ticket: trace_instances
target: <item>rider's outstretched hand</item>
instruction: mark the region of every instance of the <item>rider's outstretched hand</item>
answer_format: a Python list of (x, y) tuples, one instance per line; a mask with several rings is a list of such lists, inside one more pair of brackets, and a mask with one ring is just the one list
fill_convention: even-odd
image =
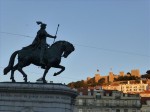
[(56, 39), (57, 37), (55, 34), (54, 38)]

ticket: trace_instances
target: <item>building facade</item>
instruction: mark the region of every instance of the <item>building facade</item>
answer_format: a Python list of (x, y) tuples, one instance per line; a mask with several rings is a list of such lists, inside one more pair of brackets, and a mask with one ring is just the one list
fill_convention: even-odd
[(150, 97), (150, 93), (148, 92), (150, 92), (149, 87), (147, 83), (143, 83), (141, 79), (140, 83), (135, 83), (137, 84), (133, 83), (129, 83), (131, 82), (129, 80), (127, 84), (116, 84), (106, 85), (102, 86), (102, 89), (107, 90), (115, 90), (122, 91), (124, 93), (140, 93), (142, 95), (149, 95)]
[(130, 81), (128, 81), (128, 84), (125, 84), (121, 85), (121, 91), (124, 93), (139, 93), (144, 91), (148, 89), (148, 84), (144, 84), (141, 79), (140, 83), (136, 84), (130, 84)]
[(75, 108), (74, 112), (140, 112), (141, 105), (140, 100), (140, 96), (136, 94), (126, 94), (119, 91), (111, 91), (99, 89), (100, 90), (93, 89), (95, 90), (87, 90), (89, 91), (85, 94), (80, 92), (80, 94), (76, 99)]
[(141, 108), (141, 112), (150, 112), (150, 97), (141, 97), (141, 101), (142, 107)]

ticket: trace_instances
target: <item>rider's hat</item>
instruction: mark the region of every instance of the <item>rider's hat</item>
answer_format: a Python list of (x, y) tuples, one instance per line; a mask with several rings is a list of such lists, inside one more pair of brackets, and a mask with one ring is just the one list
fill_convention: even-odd
[(39, 21), (35, 22), (39, 25), (41, 25), (41, 27), (46, 27), (47, 24), (40, 22), (42, 21)]

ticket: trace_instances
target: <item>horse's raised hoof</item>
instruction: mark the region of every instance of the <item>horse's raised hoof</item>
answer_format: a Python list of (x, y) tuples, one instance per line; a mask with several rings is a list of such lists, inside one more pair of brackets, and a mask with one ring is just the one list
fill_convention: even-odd
[(54, 74), (53, 76), (57, 76), (59, 74), (55, 73)]
[(27, 83), (27, 77), (24, 77), (24, 82)]

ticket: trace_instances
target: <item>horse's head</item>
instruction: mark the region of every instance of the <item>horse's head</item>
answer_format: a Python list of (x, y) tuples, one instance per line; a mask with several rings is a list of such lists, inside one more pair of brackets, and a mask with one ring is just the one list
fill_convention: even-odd
[(73, 52), (75, 50), (74, 46), (70, 43), (66, 41), (63, 42), (64, 47), (64, 51), (63, 56), (65, 58), (67, 58), (69, 54)]

